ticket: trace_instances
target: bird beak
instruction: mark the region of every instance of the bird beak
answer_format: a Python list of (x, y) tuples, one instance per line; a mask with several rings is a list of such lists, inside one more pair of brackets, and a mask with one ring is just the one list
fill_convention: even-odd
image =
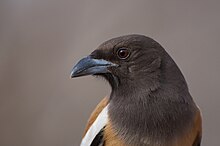
[(79, 61), (73, 68), (71, 72), (71, 78), (83, 76), (90, 75), (98, 74), (107, 73), (109, 72), (108, 67), (117, 66), (119, 66), (111, 62), (101, 59), (94, 59), (90, 57), (92, 56), (88, 56), (84, 58)]

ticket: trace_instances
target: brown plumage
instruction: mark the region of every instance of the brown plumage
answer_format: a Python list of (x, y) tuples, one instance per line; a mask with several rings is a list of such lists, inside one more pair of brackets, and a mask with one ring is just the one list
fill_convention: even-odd
[[(191, 129), (185, 129), (186, 132), (182, 135), (177, 138), (178, 139), (173, 139), (173, 140), (170, 145), (171, 146), (198, 146), (198, 142), (200, 142), (200, 139), (202, 135), (202, 121), (200, 112), (198, 110), (194, 119), (194, 121)], [(123, 142), (117, 135), (112, 127), (110, 122), (109, 121), (105, 128), (104, 132), (105, 146), (129, 146), (123, 143)], [(92, 113), (89, 119), (83, 136), (85, 136), (85, 134), (96, 119), (98, 115), (105, 106), (107, 105), (108, 101), (108, 97), (105, 97), (97, 106), (93, 112)]]
[(86, 127), (83, 140), (80, 146), (168, 146), (199, 146), (201, 142), (202, 132), (202, 121), (200, 111), (194, 102), (190, 94), (185, 80), (181, 72), (171, 57), (167, 53), (162, 46), (152, 39), (141, 35), (128, 35), (109, 40), (101, 45), (87, 57), (82, 59), (73, 69), (71, 76), (75, 77), (87, 75), (96, 75), (104, 77), (110, 83), (112, 90), (110, 97), (105, 97), (98, 105), (91, 116)]

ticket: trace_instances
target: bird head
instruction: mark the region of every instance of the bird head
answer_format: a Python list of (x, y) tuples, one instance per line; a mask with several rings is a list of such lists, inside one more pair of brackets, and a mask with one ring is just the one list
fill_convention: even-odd
[(133, 89), (141, 87), (145, 90), (151, 91), (158, 88), (162, 77), (165, 71), (162, 64), (172, 62), (172, 60), (159, 43), (148, 37), (141, 35), (127, 35), (108, 40), (102, 44), (88, 56), (80, 60), (73, 68), (71, 75), (72, 78), (81, 76), (90, 75), (96, 75), (104, 77), (110, 84), (112, 88), (116, 90), (116, 89), (120, 88), (129, 89), (130, 86)]

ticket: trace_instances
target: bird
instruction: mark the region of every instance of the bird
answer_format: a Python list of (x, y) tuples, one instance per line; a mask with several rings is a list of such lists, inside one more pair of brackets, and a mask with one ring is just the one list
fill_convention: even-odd
[(190, 94), (186, 81), (180, 69), (171, 57), (159, 43), (153, 39), (144, 35), (138, 34), (129, 34), (110, 39), (103, 43), (95, 50), (91, 54), (77, 62), (71, 71), (71, 78), (74, 78), (89, 75), (103, 77), (109, 84), (111, 88), (111, 92), (109, 96), (103, 98), (92, 113), (88, 121), (80, 146), (200, 146), (202, 137), (202, 118), (200, 110)]

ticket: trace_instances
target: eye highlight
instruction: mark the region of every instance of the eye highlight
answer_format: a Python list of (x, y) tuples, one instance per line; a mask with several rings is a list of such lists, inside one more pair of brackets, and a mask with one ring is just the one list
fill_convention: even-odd
[(119, 50), (118, 48), (117, 54), (118, 58), (123, 59), (127, 59), (129, 57), (130, 53), (130, 51), (126, 48), (120, 48)]

